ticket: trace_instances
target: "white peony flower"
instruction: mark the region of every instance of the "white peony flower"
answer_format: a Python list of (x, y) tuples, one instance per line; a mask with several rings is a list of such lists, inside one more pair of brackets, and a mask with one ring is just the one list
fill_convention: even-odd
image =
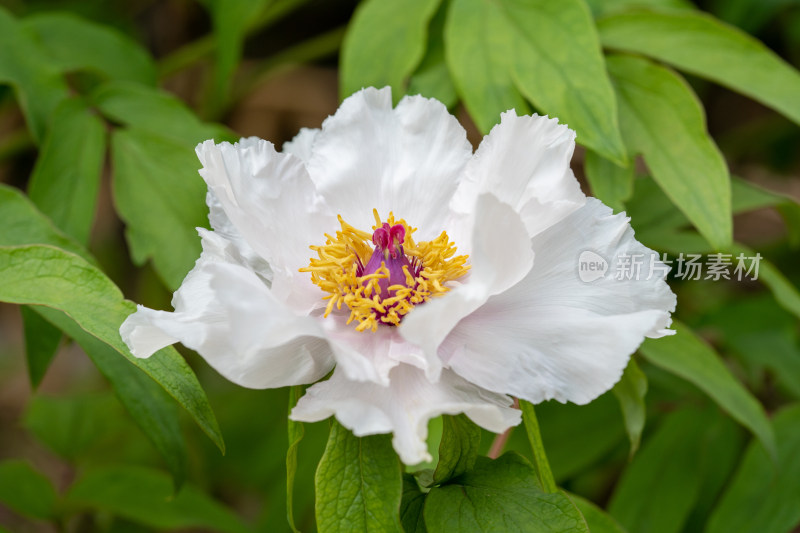
[[(585, 404), (612, 387), (643, 338), (666, 335), (676, 298), (659, 276), (646, 276), (652, 252), (636, 241), (627, 218), (582, 193), (569, 166), (576, 134), (552, 118), (505, 113), (474, 154), (462, 127), (438, 100), (407, 96), (393, 109), (390, 89), (369, 89), (351, 95), (318, 131), (305, 129), (279, 153), (270, 142), (250, 137), (236, 144), (204, 142), (197, 149), (208, 194), (212, 231), (199, 229), (204, 252), (173, 297), (174, 313), (141, 307), (122, 324), (121, 335), (136, 357), (145, 357), (176, 341), (196, 351), (226, 378), (245, 387), (266, 388), (317, 382), (333, 370), (330, 379), (311, 386), (290, 415), (297, 421), (318, 421), (333, 415), (358, 436), (392, 432), (395, 450), (407, 465), (430, 459), (425, 444), (429, 418), (462, 412), (488, 431), (500, 432), (521, 421), (509, 395), (535, 402), (551, 399)], [(623, 254), (642, 256), (640, 279), (615, 279), (613, 270), (587, 284), (578, 276), (578, 257), (587, 250), (609, 261)]]

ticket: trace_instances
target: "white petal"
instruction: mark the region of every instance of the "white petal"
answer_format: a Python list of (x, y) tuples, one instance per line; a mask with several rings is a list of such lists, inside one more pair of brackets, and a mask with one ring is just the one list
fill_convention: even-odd
[(301, 128), (300, 132), (290, 141), (284, 143), (282, 150), (285, 153), (291, 154), (301, 159), (304, 163), (308, 163), (311, 157), (313, 144), (320, 129)]
[(472, 154), (464, 129), (440, 102), (418, 96), (405, 97), (393, 110), (390, 88), (378, 90), (370, 88), (356, 93), (345, 100), (334, 116), (327, 118), (315, 139), (308, 169), (320, 192), (336, 213), (341, 215), (353, 226), (367, 230), (374, 225), (373, 208), (377, 208), (381, 217), (386, 217), (391, 210), (397, 218), (402, 218), (419, 230), (415, 235), (416, 240), (429, 240), (441, 233), (448, 211), (447, 206), (454, 192), (463, 169)]
[(507, 290), (527, 274), (534, 263), (534, 257), (527, 232), (519, 215), (509, 206), (490, 194), (482, 194), (477, 203), (470, 249), (471, 271), (463, 283), (446, 294), (418, 306), (405, 317), (399, 329), (405, 339), (424, 348), (430, 363), (429, 379), (435, 379), (439, 367), (434, 363), (439, 345), (459, 321), (486, 302), (489, 297)]
[(267, 281), (272, 281), (272, 271), (266, 260), (257, 253), (244, 239), (229, 219), (216, 196), (210, 189), (206, 197), (206, 202), (209, 208), (209, 222), (214, 231), (210, 232), (198, 227), (198, 231), (204, 239), (217, 241), (216, 246), (221, 250), (228, 261), (244, 266), (255, 272)]
[(428, 358), (419, 346), (410, 343), (403, 339), (395, 327), (380, 327), (377, 331), (358, 332), (352, 324), (346, 324), (348, 314), (330, 314), (322, 323), (339, 369), (351, 381), (371, 381), (385, 386), (389, 386), (389, 375), (392, 369), (402, 363), (413, 365), (423, 370), (429, 375), (437, 376), (441, 370), (441, 362), (438, 357)]
[(157, 350), (177, 341), (196, 351), (221, 374), (232, 382), (250, 388), (266, 388), (314, 382), (329, 372), (333, 365), (333, 359), (316, 320), (310, 317), (299, 317), (274, 297), (262, 279), (248, 269), (218, 260), (220, 250), (207, 251), (215, 246), (213, 242), (205, 241), (206, 250), (173, 297), (174, 312), (158, 311), (141, 307), (123, 323), (120, 331), (123, 339), (136, 357), (148, 357)]
[(501, 114), (501, 120), (482, 141), (478, 149), (466, 168), (465, 177), (450, 205), (455, 212), (469, 213), (478, 195), (484, 192), (490, 192), (513, 207), (520, 213), (531, 236), (554, 224), (582, 205), (585, 198), (569, 166), (574, 149), (575, 133), (564, 125), (559, 125), (557, 120), (536, 115), (518, 117), (513, 109)]
[(273, 272), (272, 286), (275, 296), (298, 309), (306, 312), (322, 304), (319, 289), (312, 285), (308, 275), (297, 271), (307, 265), (311, 254), (307, 246), (319, 241), (323, 234), (337, 226), (335, 218), (329, 214), (307, 173), (301, 160), (291, 155), (276, 152), (272, 144), (262, 140), (247, 139), (244, 144), (214, 143), (208, 140), (197, 147), (197, 153), (204, 167), (200, 172), (233, 226), (256, 253), (267, 260)]
[[(585, 404), (611, 388), (618, 380), (630, 356), (647, 336), (659, 336), (670, 323), (670, 314), (675, 308), (675, 297), (659, 273), (648, 280), (649, 266), (654, 253), (637, 242), (625, 216), (616, 214), (597, 200), (590, 199), (584, 207), (534, 238), (532, 242), (536, 257), (532, 270), (521, 282), (506, 292), (493, 297), (477, 311), (460, 322), (442, 345), (440, 353), (446, 364), (463, 377), (487, 389), (512, 395), (534, 402), (552, 399)], [(643, 263), (640, 279), (616, 280), (612, 262), (605, 276), (590, 282), (582, 282), (578, 274), (579, 257), (587, 249), (610, 261), (625, 254), (641, 254)]]
[(422, 371), (413, 366), (402, 364), (392, 370), (390, 384), (386, 387), (374, 383), (350, 381), (338, 368), (329, 380), (312, 386), (298, 402), (290, 415), (293, 420), (313, 422), (335, 415), (338, 421), (358, 436), (393, 432), (393, 445), (403, 462), (410, 465), (430, 460), (426, 444), (428, 421), (438, 415), (464, 413), (477, 424), (488, 430), (499, 433), (520, 422), (520, 412), (511, 408), (512, 400), (506, 396), (485, 391), (448, 371), (443, 372), (440, 381), (434, 384), (427, 380)]

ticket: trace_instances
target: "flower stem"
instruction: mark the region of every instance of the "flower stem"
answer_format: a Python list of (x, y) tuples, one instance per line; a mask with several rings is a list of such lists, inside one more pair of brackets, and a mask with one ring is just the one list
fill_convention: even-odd
[(506, 443), (514, 427), (512, 426), (502, 433), (496, 436), (489, 450), (487, 455), (490, 459), (494, 459), (498, 458), (501, 454)]
[(523, 415), (523, 419), (527, 434), (533, 451), (534, 465), (542, 488), (545, 492), (552, 493), (558, 492), (544, 448), (538, 422), (533, 405), (527, 401), (521, 400), (520, 405)]
[[(495, 459), (500, 456), (514, 428), (514, 426), (508, 428), (505, 432), (496, 436), (487, 455), (491, 459)], [(514, 398), (513, 408), (519, 409), (519, 399)]]

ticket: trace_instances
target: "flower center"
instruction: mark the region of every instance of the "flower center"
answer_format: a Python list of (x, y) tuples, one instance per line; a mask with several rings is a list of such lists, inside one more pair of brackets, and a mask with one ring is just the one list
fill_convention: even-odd
[(335, 309), (340, 310), (344, 303), (350, 310), (349, 323), (357, 321), (357, 331), (376, 330), (380, 324), (395, 326), (416, 306), (449, 290), (446, 283), (464, 275), (469, 269), (466, 255), (456, 255), (457, 248), (443, 231), (435, 240), (416, 243), (412, 236), (416, 229), (411, 227), (403, 220), (396, 221), (391, 212), (386, 222), (382, 222), (377, 211), (373, 210), (376, 222), (372, 234), (352, 227), (339, 216), (340, 230), (333, 236), (326, 234), (326, 245), (309, 247), (319, 256), (310, 260), (309, 266), (299, 271), (311, 273), (312, 282), (328, 293), (325, 318)]

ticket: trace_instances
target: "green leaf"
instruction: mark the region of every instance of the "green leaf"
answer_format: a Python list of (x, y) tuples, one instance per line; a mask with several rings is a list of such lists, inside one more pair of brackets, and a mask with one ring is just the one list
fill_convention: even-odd
[(627, 164), (627, 155), (619, 129), (616, 98), (606, 70), (597, 34), (589, 11), (582, 0), (562, 0), (556, 3), (546, 0), (505, 0), (500, 4), (509, 31), (514, 32), (516, 46), (513, 76), (520, 91), (535, 107), (569, 125), (577, 134), (577, 142), (620, 164)]
[(410, 78), (407, 93), (412, 95), (417, 94), (437, 99), (449, 108), (454, 107), (458, 101), (458, 96), (446, 62), (444, 39), (444, 27), (447, 13), (450, 3), (446, 0), (440, 6), (429, 25), (428, 34), (428, 45), (423, 58), (415, 72)]
[(680, 208), (710, 243), (716, 248), (722, 248), (730, 244), (732, 237), (732, 222), (730, 180), (726, 162), (706, 130), (705, 119), (702, 107), (689, 86), (677, 74), (641, 58), (615, 56), (608, 58), (608, 67), (614, 81), (620, 105), (620, 124), (625, 141), (631, 153), (641, 153), (655, 180), (676, 206)]
[(28, 367), (29, 379), (34, 390), (39, 386), (62, 340), (62, 332), (53, 326), (29, 307), (24, 306), (20, 308), (23, 320), (26, 356)]
[(398, 458), (392, 447), (390, 435), (377, 435), (358, 438), (334, 420), (326, 448), (318, 467), (315, 479), (316, 495), (316, 519), (319, 530), (329, 532), (372, 531), (402, 531), (399, 516), (400, 503), (402, 494), (402, 473)]
[(625, 529), (612, 517), (592, 502), (574, 494), (569, 494), (570, 498), (579, 510), (586, 521), (591, 533), (626, 533)]
[(409, 0), (405, 2), (387, 2), (383, 0), (366, 0), (360, 4), (351, 20), (342, 46), (340, 92), (343, 98), (365, 87), (375, 87), (392, 86), (393, 98), (397, 101), (404, 92), (404, 82), (419, 64), (425, 53), (426, 35), (429, 23), (434, 15), (441, 0)]
[(445, 24), (444, 35), (446, 60), (458, 94), (481, 132), (486, 134), (499, 122), (501, 113), (512, 108), (520, 115), (529, 113), (531, 109), (517, 88), (513, 76), (513, 59), (516, 44), (507, 26), (507, 22), (498, 9), (484, 0), (452, 0)]
[(552, 493), (558, 492), (542, 440), (538, 421), (533, 404), (524, 400), (520, 400), (520, 407), (522, 411), (524, 424), (533, 453), (535, 471), (541, 487), (545, 492)]
[(423, 511), (426, 494), (422, 492), (414, 476), (410, 474), (403, 474), (403, 489), (400, 513), (400, 517), (403, 530), (406, 533), (428, 533), (424, 521)]
[(768, 454), (760, 442), (752, 442), (736, 474), (710, 518), (706, 532), (711, 533), (725, 533), (733, 531), (740, 533), (782, 533), (795, 530), (800, 522), (800, 489), (797, 484), (800, 477), (800, 456), (796, 453), (800, 446), (800, 405), (794, 405), (784, 409), (775, 416), (773, 423), (778, 447), (777, 470), (773, 465)]
[(481, 430), (464, 415), (460, 414), (455, 416), (443, 415), (443, 431), (439, 449), (439, 460), (433, 475), (433, 484), (440, 484), (469, 471), (474, 466), (481, 440)]
[(60, 230), (45, 216), (41, 213), (21, 191), (0, 183), (0, 209), (3, 215), (3, 222), (0, 226), (0, 246), (11, 246), (29, 244), (50, 244), (78, 255), (92, 264), (94, 260), (78, 242), (67, 236)]
[(170, 139), (184, 144), (192, 150), (198, 142), (214, 138), (217, 142), (239, 139), (227, 129), (219, 125), (202, 122), (181, 100), (164, 91), (136, 84), (124, 82), (109, 82), (98, 88), (91, 96), (91, 101), (107, 119), (115, 123), (149, 132), (156, 136)]
[[(288, 446), (286, 454), (286, 463), (287, 477), (286, 484), (287, 498), (286, 502), (287, 508), (287, 519), (290, 526), (293, 531), (297, 532), (298, 530), (295, 524), (293, 508), (294, 484), (297, 467), (297, 460), (299, 444), (305, 434), (303, 423), (288, 418)], [(289, 414), (296, 404), (303, 391), (301, 386), (294, 386), (289, 388)]]
[(429, 531), (532, 532), (589, 532), (588, 527), (575, 505), (563, 493), (544, 493), (539, 486), (534, 469), (524, 458), (510, 451), (494, 461), (480, 456), (473, 470), (454, 480), (453, 483), (431, 489), (427, 497), (424, 510), (425, 523)]
[(616, 15), (599, 21), (598, 26), (603, 44), (609, 48), (634, 52), (650, 56), (692, 74), (714, 81), (750, 97), (774, 109), (800, 124), (800, 73), (753, 37), (710, 16), (697, 12), (662, 12), (642, 11)]
[(0, 247), (0, 301), (20, 304), (41, 305), (63, 311), (85, 331), (105, 343), (142, 370), (158, 383), (180, 404), (186, 409), (200, 427), (222, 451), (224, 446), (218, 425), (204, 392), (192, 370), (172, 346), (161, 350), (147, 359), (138, 359), (131, 354), (119, 335), (119, 328), (124, 319), (136, 310), (135, 304), (124, 300), (120, 291), (101, 271), (78, 256), (50, 246), (31, 245), (14, 247)]
[(2, 7), (0, 7), (0, 50), (15, 52), (0, 54), (0, 84), (7, 83), (14, 87), (18, 102), (23, 111), (34, 139), (40, 141), (44, 136), (48, 119), (60, 102), (68, 96), (68, 87), (56, 66), (49, 61), (42, 47), (22, 25)]
[(679, 323), (674, 323), (676, 334), (659, 339), (648, 339), (640, 346), (640, 351), (648, 361), (694, 384), (715, 401), (723, 410), (753, 433), (775, 457), (776, 453), (774, 434), (761, 404), (733, 376), (716, 353), (687, 327)]
[(642, 7), (668, 9), (697, 9), (689, 0), (586, 0), (595, 17), (599, 17), (605, 15), (616, 12), (629, 10), (633, 8), (640, 8)]
[(639, 368), (634, 359), (631, 358), (620, 380), (612, 390), (618, 401), (623, 414), (630, 444), (630, 457), (635, 454), (639, 446), (646, 419), (646, 411), (645, 398), (647, 391), (647, 379), (645, 375)]
[[(596, 464), (614, 450), (624, 444), (625, 432), (619, 412), (618, 405), (610, 391), (587, 405), (563, 404), (553, 401), (542, 403), (536, 406), (536, 413), (541, 429), (543, 444), (548, 453), (548, 458), (555, 480), (561, 482), (572, 478)], [(516, 432), (512, 432), (510, 443), (517, 438), (523, 443), (516, 449), (530, 449), (529, 439)], [(585, 442), (591, 442), (591, 446), (587, 446)]]
[(206, 185), (197, 173), (199, 165), (193, 150), (184, 144), (137, 129), (116, 130), (112, 136), (113, 180), (113, 196), (117, 211), (126, 224), (126, 235), (134, 262), (139, 265), (151, 258), (157, 272), (170, 289), (176, 290), (201, 253), (200, 241), (195, 228), (208, 225), (205, 201)]
[(65, 503), (74, 508), (101, 511), (158, 529), (204, 529), (228, 533), (240, 533), (250, 531), (231, 511), (192, 485), (187, 484), (180, 492), (174, 495), (169, 477), (160, 471), (136, 466), (108, 466), (88, 471), (77, 480), (65, 495)]
[(77, 342), (83, 349), (101, 373), (107, 378), (120, 401), (134, 420), (164, 459), (174, 479), (175, 488), (179, 488), (185, 479), (187, 449), (181, 430), (177, 409), (169, 397), (159, 385), (138, 369), (121, 357), (117, 351), (85, 331), (65, 314), (53, 309), (42, 307), (36, 307), (37, 312)]
[(617, 212), (625, 211), (625, 203), (633, 193), (634, 168), (632, 164), (627, 167), (621, 167), (591, 150), (587, 150), (584, 165), (585, 173), (593, 194), (597, 198)]
[(42, 44), (52, 64), (64, 72), (88, 70), (107, 76), (113, 79), (126, 80), (153, 86), (157, 83), (155, 66), (150, 56), (143, 47), (131, 39), (110, 27), (89, 21), (68, 13), (48, 12), (33, 15), (23, 20), (23, 26), (34, 34)]
[[(454, 0), (446, 41), (449, 62), (461, 95), (480, 128), (485, 131), (499, 119), (499, 112), (515, 106), (516, 102), (508, 96), (514, 93), (491, 86), (501, 83), (513, 84), (535, 107), (567, 124), (576, 131), (578, 142), (619, 163), (627, 163), (627, 157), (618, 126), (616, 99), (604, 65), (599, 42), (589, 11), (581, 0), (565, 0), (555, 3), (544, 0), (506, 0), (495, 2), (487, 0)], [(488, 79), (475, 86), (478, 75), (499, 74), (501, 82)], [(488, 47), (478, 55), (475, 45)], [(483, 86), (487, 84), (497, 94), (490, 94)], [(470, 46), (463, 50), (451, 50), (462, 46)]]
[(609, 512), (630, 531), (640, 533), (677, 533), (681, 531), (691, 511), (701, 494), (704, 478), (716, 458), (728, 448), (738, 449), (736, 426), (712, 410), (700, 411), (684, 408), (669, 415), (651, 438), (647, 441), (620, 478), (609, 506)]
[(50, 480), (25, 461), (18, 460), (0, 461), (0, 502), (17, 512), (30, 517), (42, 519), (47, 519), (53, 517), (57, 496), (56, 492)]
[[(105, 125), (99, 117), (89, 111), (85, 103), (77, 98), (63, 101), (54, 113), (29, 183), (29, 195), (34, 204), (62, 230), (84, 245), (88, 244), (91, 229), (95, 213), (102, 169), (105, 157), (106, 139)], [(65, 142), (70, 139), (80, 139), (79, 143)]]

